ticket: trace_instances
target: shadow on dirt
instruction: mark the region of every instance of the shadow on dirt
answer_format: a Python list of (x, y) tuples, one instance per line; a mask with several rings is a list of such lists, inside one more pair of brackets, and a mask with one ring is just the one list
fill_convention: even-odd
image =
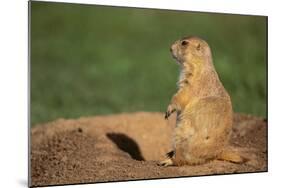
[(117, 147), (123, 151), (127, 152), (132, 158), (136, 160), (143, 161), (145, 160), (142, 155), (140, 149), (138, 145), (133, 139), (122, 133), (107, 133), (106, 136), (113, 142), (117, 145)]

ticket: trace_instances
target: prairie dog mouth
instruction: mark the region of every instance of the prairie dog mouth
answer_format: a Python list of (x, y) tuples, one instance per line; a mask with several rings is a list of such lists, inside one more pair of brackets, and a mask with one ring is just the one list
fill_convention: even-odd
[(172, 57), (177, 60), (177, 57), (173, 48), (171, 46), (170, 50)]
[(172, 52), (171, 53), (173, 58), (177, 60), (177, 59), (176, 55)]
[(176, 63), (179, 65), (183, 64), (178, 60), (178, 58), (177, 57), (171, 49), (171, 54), (173, 58), (174, 60), (175, 58)]

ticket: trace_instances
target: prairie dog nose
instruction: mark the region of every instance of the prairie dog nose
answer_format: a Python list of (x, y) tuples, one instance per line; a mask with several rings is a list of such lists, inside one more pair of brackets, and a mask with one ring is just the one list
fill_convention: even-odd
[(174, 48), (175, 50), (175, 45), (177, 44), (173, 43), (170, 48), (170, 52), (173, 52)]

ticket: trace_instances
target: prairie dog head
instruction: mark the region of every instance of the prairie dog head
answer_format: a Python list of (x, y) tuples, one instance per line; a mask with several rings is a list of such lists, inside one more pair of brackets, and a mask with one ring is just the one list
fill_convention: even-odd
[(209, 46), (204, 40), (199, 38), (200, 37), (186, 37), (184, 38), (176, 41), (171, 45), (170, 50), (172, 54), (172, 55), (181, 66), (185, 67), (189, 65), (189, 64), (193, 64), (195, 66), (210, 63), (212, 64), (211, 60), (212, 60), (210, 47)]

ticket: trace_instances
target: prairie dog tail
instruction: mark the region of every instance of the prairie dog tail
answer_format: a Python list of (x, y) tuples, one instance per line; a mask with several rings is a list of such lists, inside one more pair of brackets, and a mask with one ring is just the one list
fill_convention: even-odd
[(227, 148), (223, 150), (222, 153), (220, 153), (217, 157), (218, 160), (222, 160), (231, 162), (236, 163), (243, 163), (249, 160), (245, 158), (240, 155), (239, 152), (231, 148)]

